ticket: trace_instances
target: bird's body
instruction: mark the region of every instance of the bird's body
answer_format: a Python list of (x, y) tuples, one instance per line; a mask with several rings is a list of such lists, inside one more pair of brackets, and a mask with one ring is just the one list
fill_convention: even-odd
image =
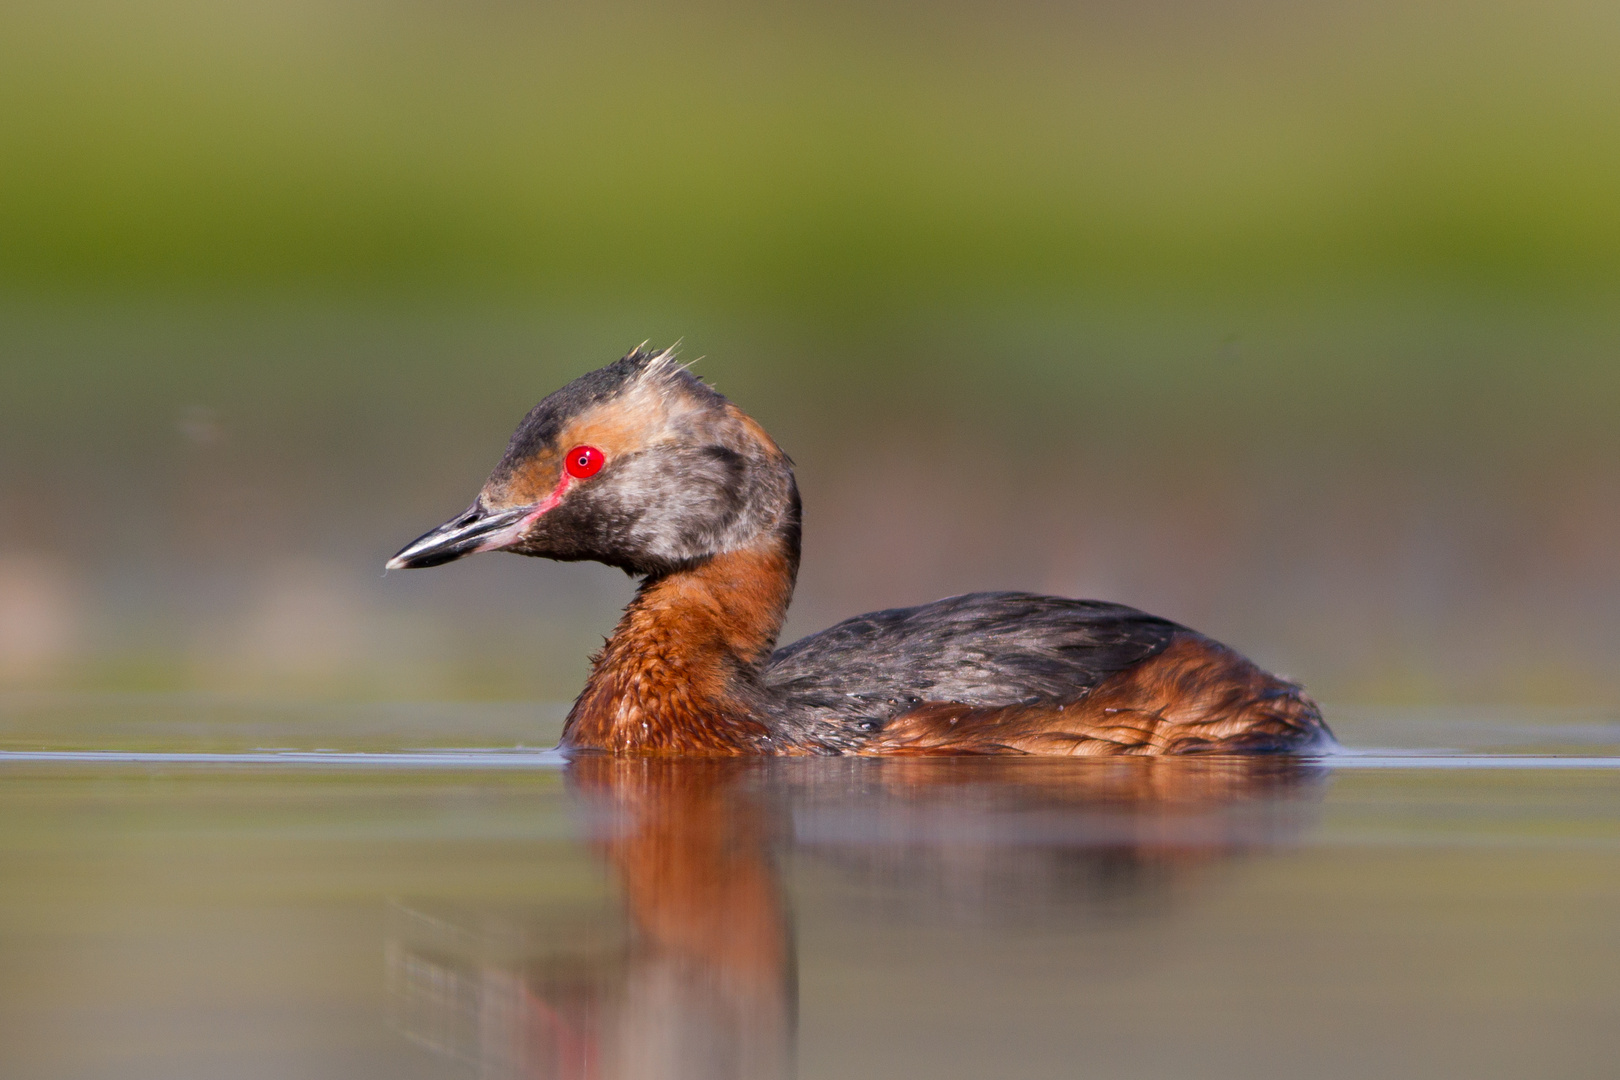
[(501, 549), (565, 560), (591, 559), (622, 567), (644, 581), (600, 654), (566, 724), (565, 747), (628, 754), (885, 754), (1014, 753), (1088, 755), (1309, 750), (1331, 741), (1316, 705), (1294, 684), (1270, 675), (1225, 647), (1182, 626), (1120, 605), (1017, 593), (977, 593), (851, 619), (773, 652), (798, 571), (801, 507), (789, 460), (757, 424), (663, 353), (635, 352), (549, 396), (526, 417), (477, 501), (466, 513), (405, 547), (389, 566), (432, 566), (476, 551)]

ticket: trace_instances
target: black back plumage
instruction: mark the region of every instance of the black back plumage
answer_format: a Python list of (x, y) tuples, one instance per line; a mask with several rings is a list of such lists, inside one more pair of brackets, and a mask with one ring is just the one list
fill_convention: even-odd
[(774, 652), (763, 677), (790, 725), (803, 730), (877, 730), (883, 723), (923, 702), (950, 702), (983, 707), (1078, 701), (1106, 677), (1160, 653), (1182, 626), (1123, 605), (1014, 592), (965, 594), (917, 607), (879, 611), (852, 618)]

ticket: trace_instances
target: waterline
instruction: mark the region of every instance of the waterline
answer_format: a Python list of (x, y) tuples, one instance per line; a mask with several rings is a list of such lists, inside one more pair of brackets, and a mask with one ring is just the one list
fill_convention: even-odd
[(99, 764), (312, 766), (414, 770), (419, 769), (509, 769), (560, 767), (566, 763), (566, 756), (557, 749), (501, 748), (454, 749), (383, 752), (266, 749), (235, 752), (184, 752), (97, 750), (70, 751), (44, 750), (32, 751), (0, 750), (0, 762)]
[[(515, 747), (392, 751), (299, 750), (266, 748), (246, 751), (210, 752), (94, 750), (0, 750), (0, 763), (55, 763), (123, 765), (246, 765), (280, 767), (335, 767), (403, 770), (450, 769), (521, 769), (562, 767), (568, 758), (562, 750)], [(1620, 770), (1620, 756), (1489, 754), (1371, 749), (1342, 751), (1302, 760), (1333, 770), (1396, 769), (1481, 770)], [(1093, 760), (1118, 762), (1117, 757)]]

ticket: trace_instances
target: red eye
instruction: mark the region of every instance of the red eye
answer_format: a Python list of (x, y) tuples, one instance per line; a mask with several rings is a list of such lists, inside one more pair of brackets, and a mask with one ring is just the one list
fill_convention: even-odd
[(604, 454), (593, 446), (583, 445), (572, 449), (566, 454), (565, 467), (568, 474), (579, 479), (591, 477), (599, 471), (604, 463)]

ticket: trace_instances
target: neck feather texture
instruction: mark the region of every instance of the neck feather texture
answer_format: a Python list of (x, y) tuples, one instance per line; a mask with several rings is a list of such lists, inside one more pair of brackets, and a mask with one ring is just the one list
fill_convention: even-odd
[(570, 713), (563, 736), (564, 747), (620, 753), (722, 755), (777, 751), (761, 707), (766, 699), (759, 676), (774, 647), (793, 589), (798, 560), (796, 535), (762, 537), (763, 546), (718, 554), (694, 567), (645, 581), (601, 652), (594, 657), (592, 674)]

